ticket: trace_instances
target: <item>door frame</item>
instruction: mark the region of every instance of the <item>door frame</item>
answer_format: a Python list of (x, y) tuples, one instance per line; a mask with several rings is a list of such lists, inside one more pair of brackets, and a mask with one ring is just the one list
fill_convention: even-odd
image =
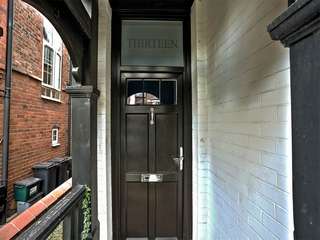
[[(121, 136), (121, 73), (127, 72), (164, 73), (177, 73), (183, 76), (183, 129), (183, 137), (185, 161), (183, 188), (184, 209), (183, 210), (183, 239), (188, 240), (192, 239), (192, 151), (192, 97), (191, 68), (191, 34), (190, 11), (170, 10), (125, 10), (127, 11), (114, 10), (112, 16), (112, 27), (111, 78), (111, 150), (112, 184), (112, 202), (113, 240), (119, 240), (121, 235), (120, 208), (120, 176)], [(121, 66), (120, 60), (121, 56), (121, 20), (131, 20), (129, 19), (140, 20), (174, 20), (183, 22), (184, 67), (147, 67)]]

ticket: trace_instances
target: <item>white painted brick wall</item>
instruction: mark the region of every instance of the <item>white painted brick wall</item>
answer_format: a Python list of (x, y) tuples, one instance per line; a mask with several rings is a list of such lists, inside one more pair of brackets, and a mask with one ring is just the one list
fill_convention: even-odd
[(205, 32), (205, 19), (201, 13), (203, 5), (201, 6), (194, 6), (192, 10), (192, 32), (194, 33), (192, 37), (192, 78), (197, 80), (193, 82), (193, 102), (193, 172), (193, 239), (204, 239), (209, 231), (208, 227), (210, 218), (209, 214), (210, 214), (207, 203), (211, 200), (209, 196), (211, 187), (211, 183), (209, 171), (210, 167), (207, 156), (207, 128), (205, 124), (208, 119), (207, 103), (206, 99), (207, 91), (206, 81), (207, 77), (206, 58), (206, 45), (204, 36)]
[(199, 240), (253, 239), (280, 240), (293, 239), (291, 149), (290, 84), (289, 51), (271, 40), (266, 30), (266, 26), (287, 7), (287, 0), (196, 0), (192, 10), (193, 127), (194, 155), (194, 206), (198, 206), (194, 210), (194, 239)]
[(97, 120), (98, 136), (97, 143), (98, 147), (97, 151), (98, 185), (98, 216), (100, 224), (100, 239), (105, 240), (112, 240), (112, 227), (111, 180), (111, 138), (110, 140), (111, 132), (111, 122), (110, 118), (111, 114), (111, 69), (111, 11), (108, 0), (99, 0), (99, 32), (98, 55), (98, 88), (100, 92), (100, 96), (98, 100), (98, 113)]

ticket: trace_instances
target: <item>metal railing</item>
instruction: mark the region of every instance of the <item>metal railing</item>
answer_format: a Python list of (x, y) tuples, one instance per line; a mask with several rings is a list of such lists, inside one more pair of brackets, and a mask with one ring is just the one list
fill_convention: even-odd
[(38, 240), (47, 239), (54, 230), (61, 224), (63, 224), (63, 230), (62, 232), (64, 240), (74, 240), (81, 239), (82, 223), (82, 213), (81, 209), (82, 201), (85, 191), (85, 186), (81, 185), (76, 185), (62, 198), (58, 201), (41, 216), (36, 220), (19, 235), (14, 239), (21, 240)]

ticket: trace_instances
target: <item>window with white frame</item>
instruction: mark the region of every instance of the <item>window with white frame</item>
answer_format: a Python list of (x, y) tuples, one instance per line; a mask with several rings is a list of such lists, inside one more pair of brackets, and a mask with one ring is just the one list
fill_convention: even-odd
[(52, 146), (55, 147), (60, 145), (59, 142), (59, 129), (57, 128), (53, 128), (52, 131)]
[(60, 101), (61, 99), (61, 79), (62, 57), (62, 42), (61, 38), (51, 23), (44, 17), (43, 38), (43, 70), (42, 93), (42, 97), (53, 100)]

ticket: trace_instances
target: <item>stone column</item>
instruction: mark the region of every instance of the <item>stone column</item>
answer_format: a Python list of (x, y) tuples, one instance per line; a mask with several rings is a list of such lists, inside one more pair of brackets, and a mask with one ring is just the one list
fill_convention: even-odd
[(320, 184), (320, 30), (320, 0), (298, 0), (292, 4), (289, 8), (268, 27), (271, 37), (275, 40), (280, 40), (285, 46), (290, 48), (291, 76), (292, 119), (293, 167), (293, 195), (295, 234), (295, 239), (320, 239), (320, 192), (319, 188)]
[(73, 184), (74, 186), (78, 184), (89, 186), (92, 192), (91, 196), (92, 210), (92, 229), (93, 239), (99, 239), (99, 224), (97, 212), (97, 99), (99, 95), (99, 92), (91, 86), (72, 86), (67, 88), (67, 92), (70, 94), (71, 100), (72, 134), (72, 142), (71, 146), (72, 156), (72, 170)]

